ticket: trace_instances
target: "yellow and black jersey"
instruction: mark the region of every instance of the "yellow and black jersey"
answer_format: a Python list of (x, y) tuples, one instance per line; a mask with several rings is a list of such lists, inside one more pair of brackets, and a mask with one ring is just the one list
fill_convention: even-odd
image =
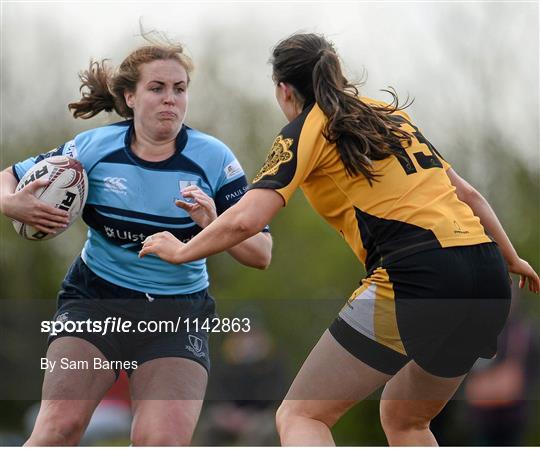
[[(297, 187), (301, 188), (314, 209), (343, 236), (361, 262), (365, 264), (368, 271), (406, 256), (426, 249), (470, 245), (491, 242), (478, 219), (467, 204), (460, 201), (446, 173), (450, 166), (424, 137), (403, 111), (397, 111), (391, 115), (412, 137), (412, 144), (406, 148), (399, 148), (402, 157), (393, 156), (373, 162), (373, 169), (379, 176), (371, 186), (364, 176), (348, 176), (335, 145), (330, 143), (322, 136), (327, 119), (316, 103), (306, 107), (300, 115), (283, 129), (274, 142), (266, 162), (249, 188), (270, 188), (279, 193), (287, 203)], [(383, 104), (363, 97), (364, 102), (372, 104)]]

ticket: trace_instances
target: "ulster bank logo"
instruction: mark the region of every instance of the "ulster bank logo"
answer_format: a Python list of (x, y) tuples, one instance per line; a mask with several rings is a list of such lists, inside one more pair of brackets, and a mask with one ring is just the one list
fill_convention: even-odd
[(127, 193), (127, 187), (125, 184), (127, 178), (117, 177), (104, 177), (105, 190), (108, 191), (124, 195), (128, 194)]

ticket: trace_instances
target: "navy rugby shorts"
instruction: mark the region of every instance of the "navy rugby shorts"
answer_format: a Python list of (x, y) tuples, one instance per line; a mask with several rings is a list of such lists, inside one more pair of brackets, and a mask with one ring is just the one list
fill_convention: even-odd
[[(210, 367), (208, 334), (202, 325), (207, 318), (211, 320), (215, 315), (215, 302), (206, 289), (191, 294), (179, 295), (152, 295), (118, 286), (107, 281), (93, 273), (79, 256), (71, 266), (62, 284), (58, 297), (58, 307), (54, 317), (55, 321), (81, 322), (81, 332), (73, 332), (71, 328), (54, 335), (49, 335), (48, 344), (60, 337), (69, 336), (81, 338), (91, 343), (98, 348), (113, 368), (118, 378), (121, 365), (130, 376), (134, 370), (128, 366), (140, 367), (144, 362), (163, 357), (176, 357), (190, 359), (200, 364), (208, 371)], [(131, 322), (130, 330), (122, 329), (120, 324)], [(96, 333), (97, 325), (101, 326), (101, 331)], [(105, 323), (108, 317), (108, 327), (105, 332)], [(92, 332), (88, 332), (88, 326), (92, 326)], [(94, 324), (86, 324), (89, 319)], [(155, 326), (162, 326), (158, 331)]]
[(509, 312), (511, 295), (509, 277), (506, 265), (496, 243), (486, 243), (477, 245), (428, 250), (371, 270), (345, 305), (329, 329), (334, 338), (353, 355), (373, 368), (390, 375), (397, 373), (408, 361), (413, 360), (423, 369), (433, 375), (450, 378), (460, 376), (468, 372), (478, 358), (492, 358), (497, 350), (497, 338), (505, 323)]

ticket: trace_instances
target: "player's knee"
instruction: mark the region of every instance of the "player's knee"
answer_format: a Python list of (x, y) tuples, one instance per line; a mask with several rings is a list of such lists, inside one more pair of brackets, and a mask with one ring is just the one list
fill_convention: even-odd
[(148, 446), (159, 447), (174, 446), (176, 447), (189, 446), (191, 442), (191, 438), (182, 437), (181, 435), (171, 434), (167, 435), (161, 434), (159, 435), (145, 435), (140, 438), (136, 438), (132, 439), (133, 446)]
[(158, 435), (145, 435), (140, 438), (136, 438), (132, 440), (133, 446), (148, 446), (159, 447), (174, 446), (178, 447), (189, 446), (191, 442), (191, 437), (187, 437), (179, 434), (160, 434)]
[(133, 446), (189, 446), (192, 438), (192, 432), (185, 432), (180, 429), (157, 429), (136, 429), (132, 432), (131, 441)]
[(380, 419), (383, 429), (386, 434), (398, 432), (404, 432), (414, 430), (423, 430), (429, 428), (430, 418), (424, 415), (418, 410), (414, 410), (414, 407), (406, 407), (397, 400), (392, 401), (388, 400), (380, 400)]
[(55, 446), (77, 446), (84, 432), (86, 426), (86, 422), (82, 417), (75, 414), (58, 415), (54, 414), (41, 419), (39, 423), (35, 428), (30, 439), (33, 442), (32, 445)]
[(334, 425), (337, 420), (339, 419), (340, 415), (332, 412), (331, 410), (327, 410), (323, 407), (319, 408), (315, 408), (313, 402), (319, 402), (322, 406), (325, 401), (311, 401), (289, 400), (284, 400), (276, 412), (276, 425), (278, 433), (282, 434), (286, 430), (289, 425), (294, 425), (296, 420), (309, 419), (318, 421), (330, 428)]
[(285, 401), (281, 403), (276, 412), (275, 418), (276, 422), (276, 427), (279, 434), (281, 434), (284, 430), (289, 418), (288, 414), (289, 412), (289, 408)]

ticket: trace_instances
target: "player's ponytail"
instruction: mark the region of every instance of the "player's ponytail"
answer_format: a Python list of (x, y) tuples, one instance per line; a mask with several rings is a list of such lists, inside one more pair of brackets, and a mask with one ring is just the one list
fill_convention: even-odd
[(410, 135), (401, 129), (396, 122), (392, 121), (390, 114), (400, 109), (397, 96), (393, 90), (387, 90), (394, 99), (388, 106), (376, 106), (363, 102), (358, 96), (358, 88), (344, 77), (339, 59), (332, 45), (322, 36), (314, 34), (295, 34), (279, 43), (274, 49), (272, 59), (275, 81), (290, 83), (295, 89), (299, 101), (305, 104), (316, 102), (328, 119), (323, 134), (328, 141), (336, 144), (338, 152), (348, 174), (354, 176), (361, 174), (366, 177), (370, 184), (378, 175), (372, 170), (372, 161), (383, 159), (394, 153), (393, 148), (404, 143), (409, 146), (411, 139)]
[(77, 102), (69, 103), (68, 108), (72, 111), (74, 118), (90, 119), (102, 111), (112, 112), (113, 110), (123, 117), (128, 117), (127, 113), (115, 99), (110, 89), (110, 85), (112, 77), (112, 70), (106, 64), (106, 59), (100, 62), (92, 60), (88, 69), (79, 73), (79, 77), (82, 83), (80, 89), (82, 94), (81, 99)]

